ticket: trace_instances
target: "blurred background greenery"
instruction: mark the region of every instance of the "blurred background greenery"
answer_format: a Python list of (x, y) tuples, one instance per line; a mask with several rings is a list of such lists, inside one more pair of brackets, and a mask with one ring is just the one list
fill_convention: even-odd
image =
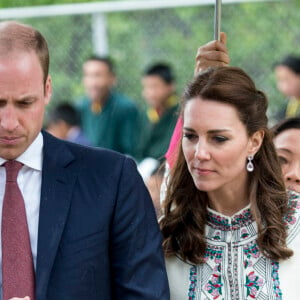
[[(140, 79), (144, 69), (152, 63), (164, 61), (172, 65), (176, 74), (178, 84), (177, 91), (181, 94), (185, 84), (192, 78), (195, 55), (198, 47), (213, 38), (213, 19), (214, 9), (213, 5), (198, 5), (200, 6), (107, 13), (106, 18), (107, 25), (106, 30), (109, 52), (115, 63), (118, 76), (118, 88), (137, 102), (142, 106), (145, 106), (141, 96), (141, 86)], [(273, 71), (273, 65), (284, 56), (291, 53), (300, 55), (300, 33), (299, 29), (300, 11), (299, 1), (259, 1), (253, 2), (249, 0), (247, 3), (239, 3), (223, 4), (221, 29), (227, 33), (228, 39), (228, 46), (231, 57), (231, 65), (241, 67), (249, 73), (259, 87), (267, 93), (270, 103), (269, 116), (272, 118), (284, 103), (284, 97), (277, 91)], [(87, 14), (65, 16), (41, 17), (26, 19), (19, 19), (16, 15), (15, 19), (32, 25), (40, 30), (45, 36), (48, 41), (51, 55), (51, 65), (50, 69), (54, 84), (53, 104), (63, 100), (73, 100), (83, 93), (81, 82), (81, 66), (85, 58), (93, 53), (92, 32), (92, 14)], [(20, 0), (1, 0), (0, 7), (4, 8), (67, 3), (78, 3), (83, 1), (69, 0), (62, 1), (40, 0), (24, 1)]]

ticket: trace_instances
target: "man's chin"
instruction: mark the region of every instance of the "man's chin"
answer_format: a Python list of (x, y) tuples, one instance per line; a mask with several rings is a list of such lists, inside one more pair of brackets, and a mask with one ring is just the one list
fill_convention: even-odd
[(100, 102), (104, 99), (106, 99), (108, 94), (109, 94), (109, 91), (96, 91), (98, 92), (94, 91), (96, 92), (87, 92), (88, 97), (89, 97), (92, 102)]
[(0, 157), (6, 160), (13, 160), (20, 156), (21, 154), (21, 153), (13, 151), (0, 151)]
[(28, 147), (29, 146), (21, 145), (4, 145), (6, 146), (0, 145), (0, 157), (7, 160), (13, 160), (20, 156)]
[(88, 97), (92, 100), (90, 101), (99, 101), (100, 98), (101, 100), (102, 94), (102, 93), (97, 92), (93, 93), (95, 92), (89, 92), (87, 93)]

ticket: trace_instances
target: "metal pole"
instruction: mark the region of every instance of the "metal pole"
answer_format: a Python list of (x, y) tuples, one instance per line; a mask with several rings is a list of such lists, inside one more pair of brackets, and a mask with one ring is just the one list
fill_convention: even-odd
[(109, 51), (107, 33), (106, 18), (105, 14), (100, 13), (96, 13), (91, 16), (93, 16), (92, 21), (92, 38), (93, 44), (94, 54), (101, 56), (105, 56), (109, 54)]
[(214, 40), (220, 40), (220, 36), (221, 20), (221, 0), (214, 0), (216, 1), (215, 4), (214, 21)]

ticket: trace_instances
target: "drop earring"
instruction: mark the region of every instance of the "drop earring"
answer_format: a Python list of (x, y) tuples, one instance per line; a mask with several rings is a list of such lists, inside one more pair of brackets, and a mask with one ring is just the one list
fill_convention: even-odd
[(254, 156), (250, 155), (248, 157), (248, 162), (246, 166), (247, 171), (249, 172), (253, 172), (254, 170), (254, 166), (252, 162), (253, 158), (253, 157)]

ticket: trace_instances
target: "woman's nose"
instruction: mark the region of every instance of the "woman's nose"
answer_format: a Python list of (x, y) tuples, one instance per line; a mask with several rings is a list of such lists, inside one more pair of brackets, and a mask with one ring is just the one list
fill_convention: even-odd
[(209, 160), (210, 158), (210, 153), (208, 148), (206, 144), (202, 142), (198, 142), (196, 146), (195, 153), (195, 157), (199, 160)]

